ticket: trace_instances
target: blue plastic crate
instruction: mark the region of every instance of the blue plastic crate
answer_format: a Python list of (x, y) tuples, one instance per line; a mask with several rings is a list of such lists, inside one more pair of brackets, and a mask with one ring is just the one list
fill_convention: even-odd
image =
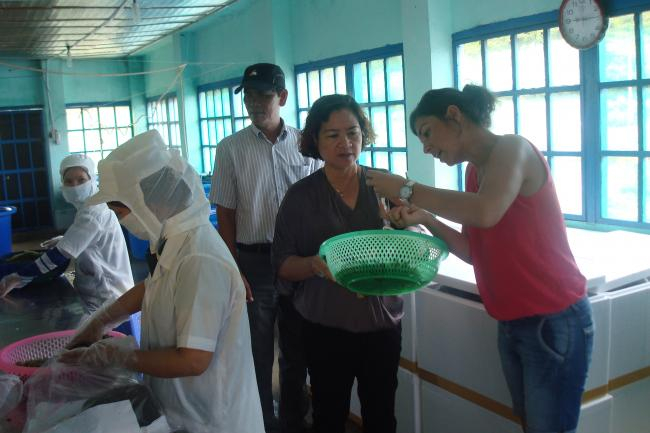
[(0, 257), (12, 251), (12, 215), (16, 213), (17, 209), (12, 206), (0, 206)]

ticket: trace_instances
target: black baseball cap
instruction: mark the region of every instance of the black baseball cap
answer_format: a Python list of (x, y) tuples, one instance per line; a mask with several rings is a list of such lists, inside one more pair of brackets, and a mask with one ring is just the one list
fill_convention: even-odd
[(265, 63), (259, 63), (247, 67), (242, 78), (242, 83), (234, 90), (237, 95), (243, 88), (248, 87), (258, 90), (264, 91), (273, 90), (281, 90), (285, 89), (285, 77), (281, 68), (275, 64)]

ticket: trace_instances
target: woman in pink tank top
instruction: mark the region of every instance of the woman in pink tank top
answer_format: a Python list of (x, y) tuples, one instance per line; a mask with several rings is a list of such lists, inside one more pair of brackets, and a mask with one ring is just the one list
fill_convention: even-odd
[[(543, 155), (526, 139), (517, 135), (497, 135), (488, 130), (495, 101), (493, 95), (483, 87), (468, 85), (461, 91), (449, 87), (426, 92), (410, 116), (410, 127), (423, 144), (424, 152), (451, 166), (468, 161), (465, 192), (440, 189), (408, 181), (400, 176), (369, 170), (366, 181), (380, 194), (402, 204), (390, 210), (389, 218), (399, 227), (422, 224), (447, 243), (451, 252), (473, 266), (480, 295), (488, 313), (499, 321), (499, 348), (502, 365), (511, 394), (515, 413), (521, 416), (525, 432), (573, 432), (577, 427), (580, 405), (593, 345), (593, 327), (589, 302), (586, 297), (586, 280), (578, 269), (568, 244), (564, 222), (550, 170)], [(438, 220), (435, 215), (463, 224), (460, 232)]]

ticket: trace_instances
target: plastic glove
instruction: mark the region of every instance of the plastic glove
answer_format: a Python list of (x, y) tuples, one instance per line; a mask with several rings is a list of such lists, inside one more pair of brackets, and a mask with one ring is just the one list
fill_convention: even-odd
[(18, 376), (7, 374), (0, 374), (0, 416), (4, 417), (8, 413), (12, 410), (21, 402), (23, 395), (23, 385), (21, 380)]
[(63, 239), (63, 235), (59, 235), (43, 242), (40, 245), (41, 248), (45, 248), (48, 249), (53, 247), (57, 245), (60, 240)]
[(96, 341), (101, 340), (104, 334), (129, 319), (130, 315), (129, 313), (114, 303), (116, 302), (109, 303), (107, 302), (97, 310), (85, 321), (81, 325), (70, 341), (66, 346), (66, 349), (73, 349), (80, 346), (88, 346)]
[(26, 283), (19, 274), (15, 273), (7, 275), (0, 280), (0, 297), (5, 297), (9, 293), (16, 288), (20, 288), (26, 285)]
[(86, 348), (78, 348), (64, 351), (58, 356), (57, 360), (62, 363), (82, 365), (96, 368), (117, 367), (128, 367), (134, 364), (136, 358), (135, 351), (138, 348), (134, 338), (131, 336), (122, 338), (107, 338), (99, 341)]

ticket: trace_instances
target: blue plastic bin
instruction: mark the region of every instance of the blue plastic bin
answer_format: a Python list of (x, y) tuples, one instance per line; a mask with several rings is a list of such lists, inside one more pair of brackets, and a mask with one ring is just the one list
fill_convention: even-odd
[(133, 335), (139, 345), (140, 345), (141, 331), (141, 312), (138, 312), (131, 315), (128, 321), (124, 322), (116, 328), (114, 330), (122, 333), (126, 335)]
[(209, 219), (211, 223), (214, 227), (216, 229), (218, 229), (218, 223), (217, 219), (216, 210), (215, 208), (211, 208)]
[(149, 240), (142, 240), (138, 238), (129, 232), (127, 230), (128, 236), (128, 241), (130, 250), (133, 257), (144, 261), (146, 253), (149, 248)]
[(12, 236), (11, 223), (12, 215), (16, 213), (16, 208), (12, 206), (0, 206), (0, 256), (4, 256), (12, 251)]

